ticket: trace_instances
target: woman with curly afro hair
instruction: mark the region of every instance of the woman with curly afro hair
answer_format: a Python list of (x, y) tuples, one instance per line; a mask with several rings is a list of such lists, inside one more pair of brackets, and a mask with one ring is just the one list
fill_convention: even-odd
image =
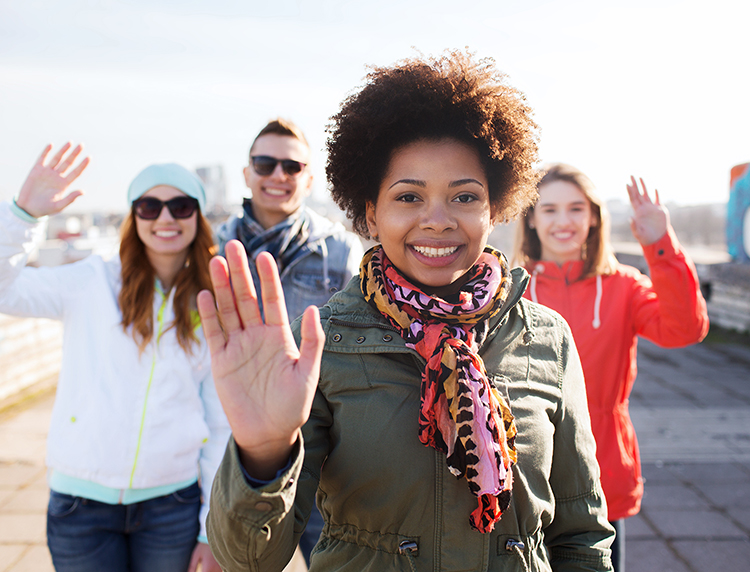
[(310, 571), (421, 570), (609, 571), (612, 534), (600, 485), (580, 363), (568, 327), (556, 313), (521, 298), (529, 277), (523, 269), (511, 269), (504, 255), (485, 244), (494, 224), (517, 216), (535, 200), (536, 128), (522, 94), (507, 84), (491, 60), (476, 60), (469, 53), (451, 52), (437, 58), (414, 58), (371, 71), (364, 86), (346, 100), (330, 125), (328, 173), (333, 198), (348, 214), (357, 232), (378, 242), (362, 259), (359, 275), (321, 309), (311, 307), (289, 328), (277, 272), (271, 256), (257, 257), (265, 317), (264, 323), (241, 244), (228, 243), (225, 257), (210, 262), (216, 302), (208, 291), (199, 295), (199, 307), (210, 342), (214, 378), (234, 434), (214, 483), (209, 522), (211, 549), (224, 570), (282, 570), (291, 557), (315, 501), (326, 523), (311, 557)]

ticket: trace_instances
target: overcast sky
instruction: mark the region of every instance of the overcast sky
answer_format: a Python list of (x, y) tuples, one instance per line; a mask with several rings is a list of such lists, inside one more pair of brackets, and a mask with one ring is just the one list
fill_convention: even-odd
[(176, 161), (190, 168), (221, 163), (227, 174), (231, 201), (239, 202), (245, 191), (241, 174), (251, 140), (268, 119), (278, 115), (295, 119), (306, 133), (315, 152), (316, 194), (324, 196), (325, 126), (343, 98), (362, 82), (368, 64), (387, 65), (417, 53), (438, 54), (447, 48), (468, 47), (480, 57), (493, 57), (515, 86), (525, 92), (541, 130), (541, 159), (572, 163), (591, 176), (604, 198), (626, 197), (625, 186), (630, 174), (640, 175), (668, 201), (690, 204), (727, 201), (730, 167), (750, 160), (750, 82), (748, 78), (750, 3), (734, 1), (634, 0), (622, 4), (588, 0), (539, 0), (449, 1), (381, 0), (367, 3), (341, 0), (275, 0), (271, 2), (220, 0), (0, 0), (0, 199), (13, 196), (45, 143), (84, 142), (93, 162), (78, 184), (86, 193), (75, 210), (107, 209), (124, 210), (126, 187), (139, 170), (153, 162)]

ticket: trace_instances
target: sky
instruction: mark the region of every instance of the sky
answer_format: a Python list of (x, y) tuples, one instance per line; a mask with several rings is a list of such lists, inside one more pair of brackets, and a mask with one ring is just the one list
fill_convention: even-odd
[(246, 194), (242, 173), (252, 138), (271, 117), (291, 117), (305, 132), (312, 146), (316, 199), (325, 198), (325, 127), (343, 99), (362, 84), (369, 66), (390, 65), (403, 58), (467, 48), (479, 57), (492, 57), (511, 83), (525, 93), (540, 129), (540, 161), (563, 161), (577, 166), (591, 177), (604, 199), (626, 198), (625, 186), (631, 174), (644, 178), (649, 188), (657, 188), (664, 202), (688, 205), (727, 201), (730, 167), (750, 161), (750, 119), (747, 27), (750, 22), (750, 3), (734, 1), (646, 0), (613, 3), (596, 0), (465, 0), (381, 0), (372, 3), (341, 0), (65, 0), (0, 0), (0, 199), (12, 198), (46, 143), (83, 142), (93, 162), (73, 187), (86, 193), (70, 209), (125, 211), (127, 185), (142, 168), (153, 163), (175, 161), (189, 168), (219, 164), (225, 168), (230, 202), (239, 203)]

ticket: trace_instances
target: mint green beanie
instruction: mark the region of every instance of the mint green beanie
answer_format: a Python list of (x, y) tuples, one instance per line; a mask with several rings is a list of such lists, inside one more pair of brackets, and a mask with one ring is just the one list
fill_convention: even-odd
[(127, 198), (130, 204), (151, 189), (160, 185), (166, 185), (171, 186), (198, 200), (201, 212), (205, 212), (205, 205), (206, 199), (205, 190), (201, 181), (197, 176), (182, 166), (175, 163), (149, 165), (138, 174), (129, 186)]

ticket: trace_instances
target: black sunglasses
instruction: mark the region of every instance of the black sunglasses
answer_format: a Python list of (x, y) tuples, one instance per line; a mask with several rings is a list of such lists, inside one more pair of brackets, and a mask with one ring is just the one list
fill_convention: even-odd
[(306, 167), (305, 163), (289, 159), (279, 159), (269, 156), (264, 156), (251, 156), (252, 165), (256, 173), (261, 176), (267, 176), (272, 174), (275, 169), (277, 164), (281, 163), (282, 169), (285, 174), (289, 176), (296, 176)]
[(166, 201), (162, 201), (153, 197), (143, 197), (135, 200), (132, 204), (134, 212), (140, 218), (146, 220), (156, 220), (160, 215), (165, 204), (174, 219), (186, 219), (192, 216), (195, 212), (199, 205), (198, 200), (192, 197), (186, 196), (179, 196)]

